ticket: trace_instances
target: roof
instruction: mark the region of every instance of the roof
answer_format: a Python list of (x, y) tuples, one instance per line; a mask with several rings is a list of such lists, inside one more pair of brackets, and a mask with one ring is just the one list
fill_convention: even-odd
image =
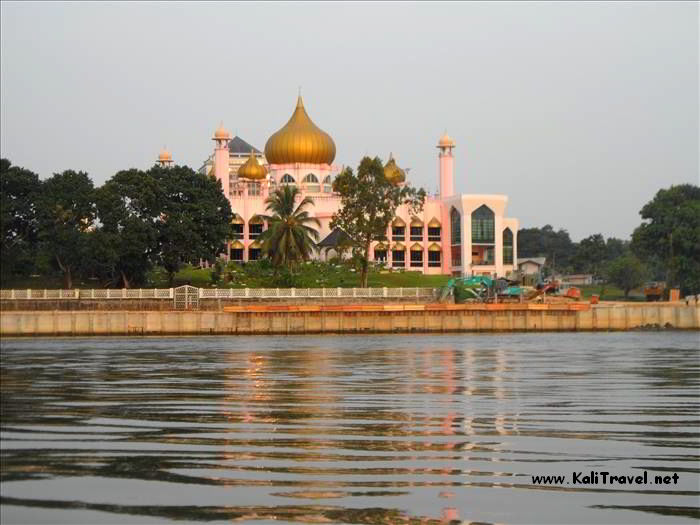
[(546, 261), (546, 257), (532, 257), (528, 258), (518, 258), (517, 260), (517, 264), (518, 266), (527, 262), (531, 262), (536, 264), (540, 266), (544, 265)]
[(256, 154), (262, 154), (262, 152), (239, 137), (235, 136), (234, 138), (229, 141), (228, 145), (229, 153), (238, 154), (242, 154), (249, 155), (252, 149)]
[(317, 246), (320, 248), (334, 248), (340, 243), (348, 238), (347, 234), (343, 231), (338, 228), (333, 229), (329, 235), (319, 242)]

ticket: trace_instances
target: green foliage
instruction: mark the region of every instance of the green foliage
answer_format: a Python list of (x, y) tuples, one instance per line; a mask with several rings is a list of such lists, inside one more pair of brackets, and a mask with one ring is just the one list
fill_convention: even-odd
[(262, 253), (270, 258), (274, 266), (279, 267), (285, 266), (290, 272), (290, 278), (293, 271), (301, 261), (309, 261), (319, 238), (318, 230), (312, 226), (320, 227), (320, 221), (309, 215), (305, 208), (313, 205), (313, 199), (306, 197), (295, 207), (295, 201), (301, 191), (295, 186), (284, 186), (270, 195), (266, 200), (266, 210), (272, 214), (261, 217), (267, 221), (267, 228), (260, 237), (262, 241)]
[(614, 260), (630, 252), (630, 242), (612, 237), (607, 239), (606, 244), (606, 259), (610, 261)]
[(33, 267), (33, 258), (37, 243), (38, 225), (36, 203), (41, 190), (41, 184), (37, 175), (31, 171), (12, 165), (8, 159), (0, 159), (0, 227), (2, 231), (2, 237), (0, 241), (0, 270), (2, 274), (3, 282), (8, 276), (18, 273), (27, 274)]
[(215, 285), (222, 279), (223, 265), (220, 260), (217, 260), (214, 265), (211, 271), (210, 277), (211, 283)]
[(412, 215), (422, 210), (426, 192), (422, 189), (417, 190), (408, 186), (399, 187), (389, 182), (384, 175), (384, 167), (378, 156), (374, 158), (364, 157), (361, 161), (356, 175), (351, 168), (347, 168), (333, 181), (333, 190), (341, 196), (341, 207), (331, 222), (331, 229), (339, 228), (347, 234), (353, 248), (353, 252), (359, 259), (361, 266), (361, 286), (367, 286), (368, 279), (370, 248), (372, 241), (381, 240), (386, 234), (387, 228), (394, 217), (397, 209), (402, 204), (408, 206)]
[(684, 295), (700, 292), (700, 186), (685, 184), (660, 190), (651, 201), (644, 206), (640, 212), (644, 222), (633, 232), (632, 249), (640, 258), (664, 266), (666, 273), (665, 279), (669, 286), (679, 286)]
[(581, 240), (576, 247), (573, 263), (574, 271), (580, 273), (591, 273), (597, 277), (601, 275), (603, 267), (607, 260), (607, 248), (605, 238), (600, 234), (595, 234)]
[(545, 276), (550, 276), (553, 272), (560, 273), (590, 273), (597, 276), (601, 276), (607, 263), (629, 252), (629, 242), (614, 238), (605, 239), (601, 233), (591, 235), (576, 243), (572, 242), (567, 231), (563, 229), (555, 231), (552, 226), (548, 225), (541, 228), (530, 228), (518, 230), (518, 254), (519, 258), (543, 256), (547, 258), (543, 272)]
[(624, 291), (625, 298), (627, 298), (630, 291), (642, 285), (648, 277), (649, 273), (644, 264), (636, 257), (630, 254), (618, 258), (608, 263), (605, 269), (605, 274), (607, 281), (618, 286)]
[(73, 277), (74, 273), (85, 269), (90, 258), (91, 240), (89, 232), (93, 229), (95, 216), (94, 191), (93, 183), (85, 172), (76, 172), (70, 169), (52, 176), (42, 183), (37, 205), (39, 249), (52, 259), (64, 277), (64, 288), (73, 288)]
[(124, 287), (141, 286), (146, 282), (146, 274), (152, 264), (152, 259), (156, 253), (158, 233), (157, 224), (164, 197), (155, 179), (136, 169), (120, 171), (96, 191), (96, 202), (99, 219), (102, 224), (98, 235), (95, 240), (101, 255), (96, 263), (100, 269), (98, 277), (105, 282), (115, 285), (119, 283)]
[(89, 286), (145, 286), (154, 264), (162, 264), (172, 277), (184, 261), (213, 260), (224, 248), (225, 241), (230, 238), (231, 207), (216, 179), (198, 174), (184, 165), (168, 169), (156, 166), (146, 172), (134, 169), (119, 172), (97, 190), (86, 173), (67, 170), (41, 182), (35, 174), (12, 165), (4, 158), (0, 162), (2, 249), (2, 286), (28, 281), (21, 275), (30, 271), (40, 272), (42, 277), (32, 277), (31, 283), (53, 283), (53, 273), (59, 271), (67, 288), (73, 287), (75, 279), (90, 280)]
[(223, 193), (220, 181), (213, 177), (197, 173), (187, 166), (176, 166), (169, 168), (155, 166), (145, 173), (145, 177), (152, 177), (162, 193), (158, 217), (155, 224), (157, 231), (157, 247), (154, 251), (155, 261), (166, 269), (171, 281), (182, 264), (187, 261), (197, 261), (201, 259), (213, 262), (217, 255), (224, 251), (225, 241), (231, 237), (231, 227), (232, 211), (228, 200)]
[(571, 240), (568, 231), (564, 229), (560, 229), (556, 232), (551, 225), (546, 225), (541, 228), (530, 228), (520, 229), (517, 236), (518, 258), (545, 256), (547, 260), (547, 265), (551, 268), (555, 268), (560, 271), (568, 271), (571, 266), (571, 260), (574, 254), (575, 250), (574, 244)]
[[(303, 288), (315, 288), (360, 287), (360, 273), (347, 261), (337, 264), (313, 260), (299, 264), (293, 275), (287, 267), (275, 268), (269, 259), (241, 263), (229, 262), (222, 270), (222, 274), (227, 277), (214, 282), (212, 276), (214, 269), (201, 269), (186, 264), (175, 274), (173, 285), (189, 284), (199, 287), (237, 288), (286, 288), (290, 287)], [(370, 264), (368, 283), (369, 287), (444, 287), (451, 276), (435, 275), (424, 275), (419, 272), (389, 272)], [(149, 272), (149, 287), (169, 287), (168, 276), (164, 269), (157, 267)]]

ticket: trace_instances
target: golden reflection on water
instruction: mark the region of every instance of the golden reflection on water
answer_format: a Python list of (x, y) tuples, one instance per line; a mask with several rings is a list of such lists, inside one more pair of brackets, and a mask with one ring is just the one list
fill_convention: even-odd
[[(556, 514), (555, 495), (565, 516), (582, 521), (629, 520), (625, 513), (656, 518), (693, 516), (697, 492), (696, 447), (697, 374), (687, 373), (698, 356), (688, 338), (680, 337), (674, 346), (665, 338), (663, 354), (654, 339), (621, 339), (617, 336), (589, 336), (560, 334), (548, 336), (465, 337), (226, 338), (18, 341), (2, 347), (2, 503), (7, 508), (99, 511), (135, 517), (148, 516), (204, 521), (226, 519), (233, 521), (280, 520), (303, 523), (448, 523), (534, 521), (544, 506)], [(529, 475), (603, 468), (624, 473), (668, 467), (683, 474), (683, 486), (651, 489), (550, 486), (533, 485)]]

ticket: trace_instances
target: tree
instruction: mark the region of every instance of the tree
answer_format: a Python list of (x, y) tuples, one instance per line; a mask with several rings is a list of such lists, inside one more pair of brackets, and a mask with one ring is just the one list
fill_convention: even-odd
[(95, 252), (101, 254), (101, 260), (94, 262), (100, 276), (113, 284), (121, 283), (124, 288), (145, 284), (147, 271), (151, 268), (153, 259), (158, 249), (158, 235), (157, 222), (164, 204), (164, 195), (155, 179), (148, 173), (135, 169), (120, 171), (96, 191), (96, 202), (98, 215), (101, 226), (99, 231), (100, 235), (94, 235), (93, 242)]
[(41, 184), (37, 174), (25, 169), (12, 165), (8, 159), (0, 159), (0, 227), (2, 231), (2, 237), (0, 247), (0, 267), (3, 277), (32, 267), (38, 232), (37, 209), (37, 202), (41, 189)]
[(305, 208), (313, 205), (313, 199), (306, 197), (295, 207), (295, 201), (300, 192), (296, 186), (284, 186), (271, 194), (266, 200), (266, 210), (272, 214), (261, 217), (267, 221), (267, 230), (261, 235), (262, 245), (262, 253), (270, 257), (274, 267), (288, 266), (291, 272), (301, 260), (306, 261), (310, 259), (319, 237), (318, 230), (312, 226), (320, 227), (320, 221), (308, 213)]
[(184, 261), (194, 262), (202, 259), (213, 262), (217, 256), (224, 251), (225, 243), (232, 235), (231, 223), (232, 211), (228, 200), (223, 193), (221, 183), (214, 177), (197, 173), (187, 166), (176, 166), (168, 168), (153, 166), (146, 174), (154, 179), (163, 195), (156, 225), (158, 233), (156, 260), (166, 269), (171, 286), (176, 272)]
[(618, 286), (623, 290), (626, 298), (631, 290), (640, 286), (643, 284), (648, 275), (648, 270), (640, 260), (633, 255), (625, 255), (614, 260), (608, 263), (605, 270), (606, 277), (609, 282)]
[(580, 272), (591, 273), (599, 277), (603, 267), (607, 260), (607, 249), (605, 240), (602, 234), (595, 234), (581, 240), (576, 247), (575, 254), (572, 261), (575, 271)]
[(644, 222), (634, 231), (632, 238), (632, 250), (645, 260), (657, 261), (666, 269), (666, 280), (669, 286), (680, 286), (683, 295), (700, 292), (700, 189), (697, 185), (683, 184), (660, 190), (651, 201), (641, 209), (640, 214)]
[(607, 261), (612, 261), (620, 257), (629, 253), (629, 248), (630, 242), (616, 238), (611, 237), (606, 240), (606, 257)]
[(409, 207), (411, 214), (417, 213), (422, 209), (425, 198), (425, 191), (407, 186), (400, 187), (389, 182), (384, 175), (384, 168), (380, 159), (365, 157), (361, 161), (356, 175), (351, 168), (347, 168), (334, 179), (333, 190), (341, 196), (341, 207), (331, 221), (331, 229), (339, 228), (346, 233), (351, 240), (354, 254), (360, 258), (361, 266), (361, 287), (367, 287), (370, 250), (371, 243), (384, 237), (390, 222), (394, 218), (397, 208), (403, 204)]
[(88, 232), (92, 231), (95, 214), (93, 183), (85, 172), (76, 172), (70, 169), (52, 176), (42, 183), (37, 212), (40, 249), (50, 257), (63, 274), (65, 289), (73, 288), (73, 277), (75, 272), (84, 268), (90, 252)]
[(564, 229), (555, 230), (551, 225), (546, 225), (541, 228), (532, 228), (520, 229), (517, 236), (518, 252), (518, 257), (546, 257), (548, 266), (568, 270), (575, 252), (575, 247), (570, 238), (568, 231)]

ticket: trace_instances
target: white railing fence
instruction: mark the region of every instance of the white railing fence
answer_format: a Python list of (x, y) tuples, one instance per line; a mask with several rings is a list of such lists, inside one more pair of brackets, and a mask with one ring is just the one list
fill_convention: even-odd
[[(439, 294), (439, 289), (431, 288), (388, 288), (270, 288), (214, 289), (198, 288), (198, 295), (200, 299), (239, 299), (320, 298), (379, 298), (383, 297), (392, 298), (417, 298), (434, 297)], [(65, 300), (94, 299), (98, 300), (107, 299), (173, 299), (175, 295), (175, 288), (167, 289), (87, 289), (53, 290), (27, 289), (6, 289), (0, 290), (0, 300)]]
[(341, 298), (400, 297), (431, 297), (439, 293), (438, 289), (430, 288), (279, 288), (209, 289), (199, 288), (199, 299), (210, 299), (281, 298)]

